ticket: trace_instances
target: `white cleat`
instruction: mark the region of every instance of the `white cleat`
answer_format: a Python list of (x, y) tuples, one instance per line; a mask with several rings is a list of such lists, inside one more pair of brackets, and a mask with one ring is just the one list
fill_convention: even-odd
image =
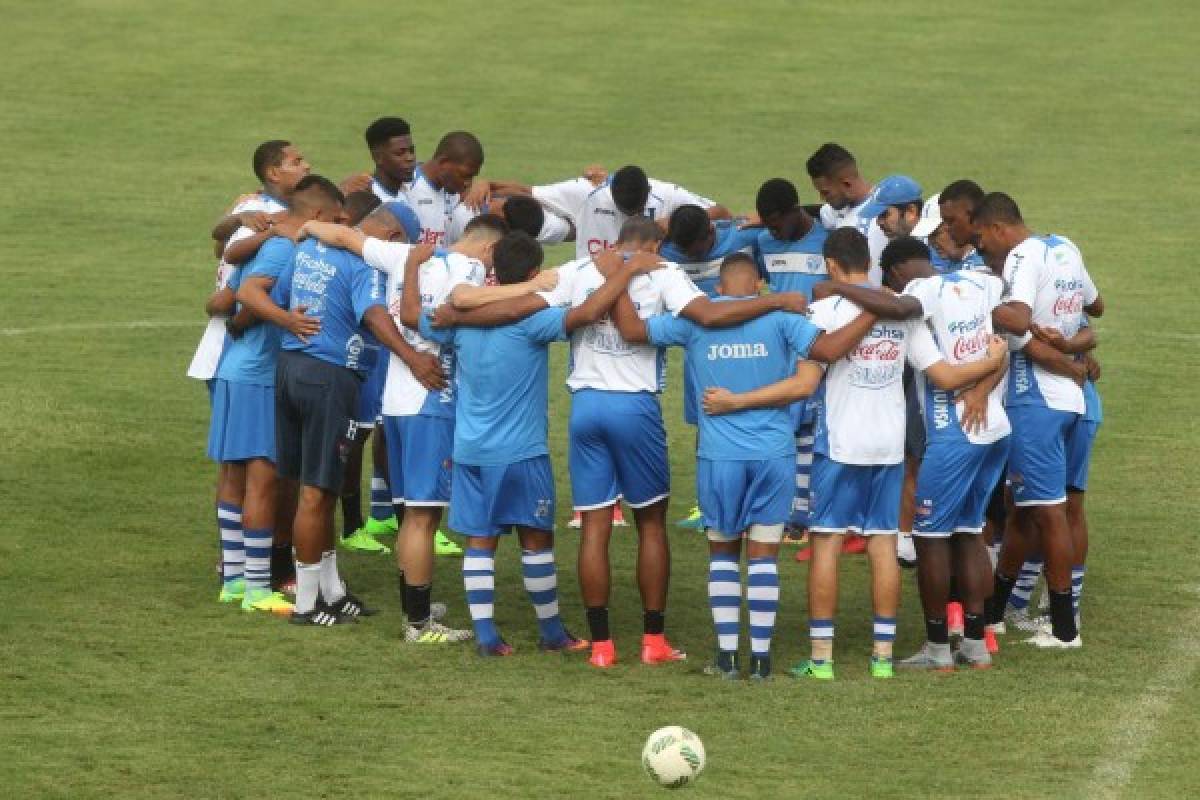
[(1082, 647), (1082, 641), (1081, 637), (1078, 633), (1075, 638), (1069, 641), (1065, 641), (1058, 639), (1048, 628), (1044, 628), (1034, 636), (1026, 640), (1028, 644), (1031, 644), (1042, 649), (1078, 649)]

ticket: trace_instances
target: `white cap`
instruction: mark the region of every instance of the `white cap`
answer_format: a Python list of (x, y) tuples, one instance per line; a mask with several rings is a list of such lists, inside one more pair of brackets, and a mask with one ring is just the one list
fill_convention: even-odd
[(924, 203), (919, 221), (914, 228), (911, 235), (915, 237), (925, 238), (931, 235), (942, 223), (939, 202), (940, 194), (935, 194)]

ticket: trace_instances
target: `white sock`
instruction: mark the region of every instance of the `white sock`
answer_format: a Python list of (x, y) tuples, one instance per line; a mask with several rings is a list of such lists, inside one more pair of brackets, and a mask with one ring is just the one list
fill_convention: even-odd
[(336, 561), (336, 551), (332, 550), (323, 552), (319, 566), (319, 580), (321, 594), (325, 602), (333, 604), (345, 597), (346, 591), (338, 573)]
[(315, 609), (320, 587), (321, 564), (305, 564), (296, 562), (296, 594), (295, 609), (296, 613), (308, 613)]

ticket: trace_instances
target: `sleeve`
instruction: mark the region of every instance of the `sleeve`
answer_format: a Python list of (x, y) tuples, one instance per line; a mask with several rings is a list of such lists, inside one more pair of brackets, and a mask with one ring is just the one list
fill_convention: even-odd
[(836, 212), (830, 205), (826, 204), (820, 208), (819, 215), (821, 225), (827, 230), (831, 231), (836, 229), (838, 221)]
[(230, 245), (238, 241), (248, 238), (255, 233), (248, 227), (242, 226), (237, 229), (229, 238), (226, 243), (223, 252), (227, 251)]
[(822, 331), (836, 330), (840, 326), (837, 322), (836, 315), (836, 298), (828, 298), (810, 304), (806, 313), (807, 320)]
[(368, 309), (374, 305), (385, 306), (385, 279), (383, 273), (366, 265), (362, 260), (358, 260), (351, 274), (351, 298), (356, 321), (360, 322)]
[(452, 343), (454, 336), (454, 328), (433, 328), (431, 318), (428, 313), (422, 313), (419, 320), (418, 331), (422, 337), (430, 341), (436, 342), (443, 345)]
[(547, 291), (537, 292), (538, 296), (545, 300), (550, 308), (571, 306), (575, 277), (582, 264), (587, 263), (588, 259), (581, 259), (563, 264), (558, 270), (558, 280), (554, 288)]
[(934, 281), (930, 279), (915, 279), (904, 288), (903, 294), (913, 297), (920, 302), (922, 311), (922, 321), (927, 320), (932, 316), (937, 300), (937, 289), (934, 285)]
[(294, 249), (289, 240), (274, 236), (265, 243), (249, 266), (249, 271), (242, 277), (258, 276), (276, 279), (290, 261)]
[(572, 230), (571, 223), (556, 212), (544, 209), (543, 225), (536, 238), (539, 243), (546, 244), (556, 244), (564, 242), (570, 237)]
[(484, 285), (486, 269), (482, 263), (475, 259), (463, 257), (446, 258), (448, 270), (448, 279), (446, 285), (446, 294), (452, 292), (455, 287), (461, 284), (467, 284), (473, 286), (480, 286)]
[(1099, 296), (1099, 291), (1086, 268), (1081, 265), (1081, 269), (1083, 278), (1083, 302), (1085, 306), (1090, 305), (1096, 301)]
[(984, 276), (986, 280), (987, 292), (987, 303), (989, 309), (993, 309), (1003, 301), (1005, 286), (1005, 282), (1000, 278), (990, 274)]
[(591, 183), (582, 177), (551, 184), (532, 186), (533, 197), (545, 208), (562, 217), (573, 220), (577, 219), (588, 197), (595, 188)]
[(523, 320), (519, 325), (524, 332), (532, 341), (545, 344), (556, 341), (564, 341), (569, 337), (565, 328), (565, 318), (570, 309), (563, 307), (554, 307), (542, 310)]
[(666, 191), (664, 196), (665, 206), (665, 214), (668, 215), (681, 206), (693, 204), (705, 209), (711, 208), (716, 204), (713, 200), (695, 193), (678, 185), (671, 185)]
[(1038, 265), (1022, 248), (1018, 247), (1008, 255), (1005, 262), (1004, 273), (1004, 278), (1007, 284), (1008, 295), (1007, 299), (1020, 302), (1026, 304), (1030, 309), (1034, 309), (1037, 293), (1038, 271)]
[(699, 290), (683, 270), (677, 266), (673, 265), (659, 271), (662, 277), (657, 277), (659, 273), (653, 273), (659, 282), (666, 310), (677, 317), (685, 306), (698, 297), (705, 297), (705, 293)]
[(802, 316), (794, 314), (776, 314), (775, 316), (784, 327), (784, 334), (794, 358), (808, 358), (812, 344), (823, 331), (820, 327)]
[(651, 343), (657, 346), (686, 345), (689, 341), (695, 326), (688, 319), (669, 314), (659, 314), (646, 320), (648, 338)]
[(412, 248), (411, 244), (400, 242), (390, 242), (367, 236), (363, 248), (363, 258), (368, 265), (387, 274), (402, 274), (409, 254)]
[(456, 242), (461, 238), (468, 223), (478, 215), (476, 211), (460, 201), (451, 212), (451, 217), (446, 226), (446, 243), (451, 244)]
[(907, 359), (914, 369), (923, 371), (940, 361), (944, 360), (940, 351), (926, 323), (914, 320), (908, 323), (910, 329), (907, 353)]

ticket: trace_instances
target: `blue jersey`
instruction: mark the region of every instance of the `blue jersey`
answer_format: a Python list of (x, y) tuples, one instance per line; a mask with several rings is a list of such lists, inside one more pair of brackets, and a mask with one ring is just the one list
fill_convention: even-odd
[[(238, 339), (228, 339), (216, 376), (230, 382), (274, 387), (277, 355), (280, 348), (281, 332), (274, 324), (260, 322), (245, 331)], [(262, 245), (252, 260), (230, 278), (230, 286), (236, 290), (248, 279), (255, 276), (271, 278), (276, 282), (270, 293), (273, 300), (279, 302), (279, 283), (290, 262), (295, 246), (292, 241), (284, 237), (272, 237)]]
[(1087, 422), (1101, 423), (1103, 420), (1103, 413), (1101, 399), (1093, 381), (1088, 379), (1083, 388), (1085, 404), (1085, 412), (1083, 418)]
[(712, 248), (699, 260), (692, 260), (681, 250), (669, 241), (664, 241), (659, 254), (666, 260), (678, 264), (687, 274), (700, 290), (704, 291), (710, 298), (717, 296), (716, 290), (721, 263), (727, 256), (740, 252), (756, 258), (757, 242), (762, 229), (758, 228), (739, 229), (734, 220), (718, 220), (713, 223), (715, 238)]
[(365, 374), (373, 365), (378, 353), (378, 346), (374, 339), (360, 328), (361, 320), (367, 309), (374, 305), (384, 306), (384, 282), (382, 274), (349, 251), (329, 247), (316, 240), (308, 239), (297, 247), (288, 272), (280, 282), (280, 296), (290, 307), (307, 306), (307, 314), (321, 320), (321, 330), (305, 344), (289, 332), (283, 332), (282, 349), (302, 352), (326, 362)]
[(820, 222), (814, 220), (812, 227), (806, 235), (795, 241), (778, 240), (766, 230), (760, 231), (757, 242), (759, 264), (769, 283), (772, 292), (794, 291), (804, 293), (809, 301), (813, 300), (812, 290), (816, 284), (829, 279), (824, 260), (823, 247), (829, 232)]
[(930, 263), (939, 274), (946, 274), (962, 270), (977, 271), (984, 271), (988, 269), (981, 255), (977, 250), (973, 249), (962, 259), (954, 260), (946, 258), (933, 246), (929, 244)]
[[(797, 359), (806, 358), (813, 342), (822, 331), (802, 316), (780, 312), (771, 313), (731, 328), (706, 329), (684, 318), (663, 314), (647, 320), (649, 340), (657, 346), (684, 345), (699, 391), (708, 387), (723, 387), (735, 392), (744, 392), (779, 381), (794, 374)], [(794, 424), (787, 408), (755, 409), (717, 416), (699, 415), (699, 457), (712, 460), (763, 460), (795, 454)]]
[(548, 343), (567, 339), (564, 321), (569, 309), (560, 307), (545, 309), (517, 323), (493, 328), (464, 327), (438, 330), (432, 327), (428, 316), (423, 315), (420, 325), (421, 336), (454, 347), (457, 366), (457, 398), (453, 458), (455, 463), (476, 466), (499, 466), (548, 454), (547, 423)]

